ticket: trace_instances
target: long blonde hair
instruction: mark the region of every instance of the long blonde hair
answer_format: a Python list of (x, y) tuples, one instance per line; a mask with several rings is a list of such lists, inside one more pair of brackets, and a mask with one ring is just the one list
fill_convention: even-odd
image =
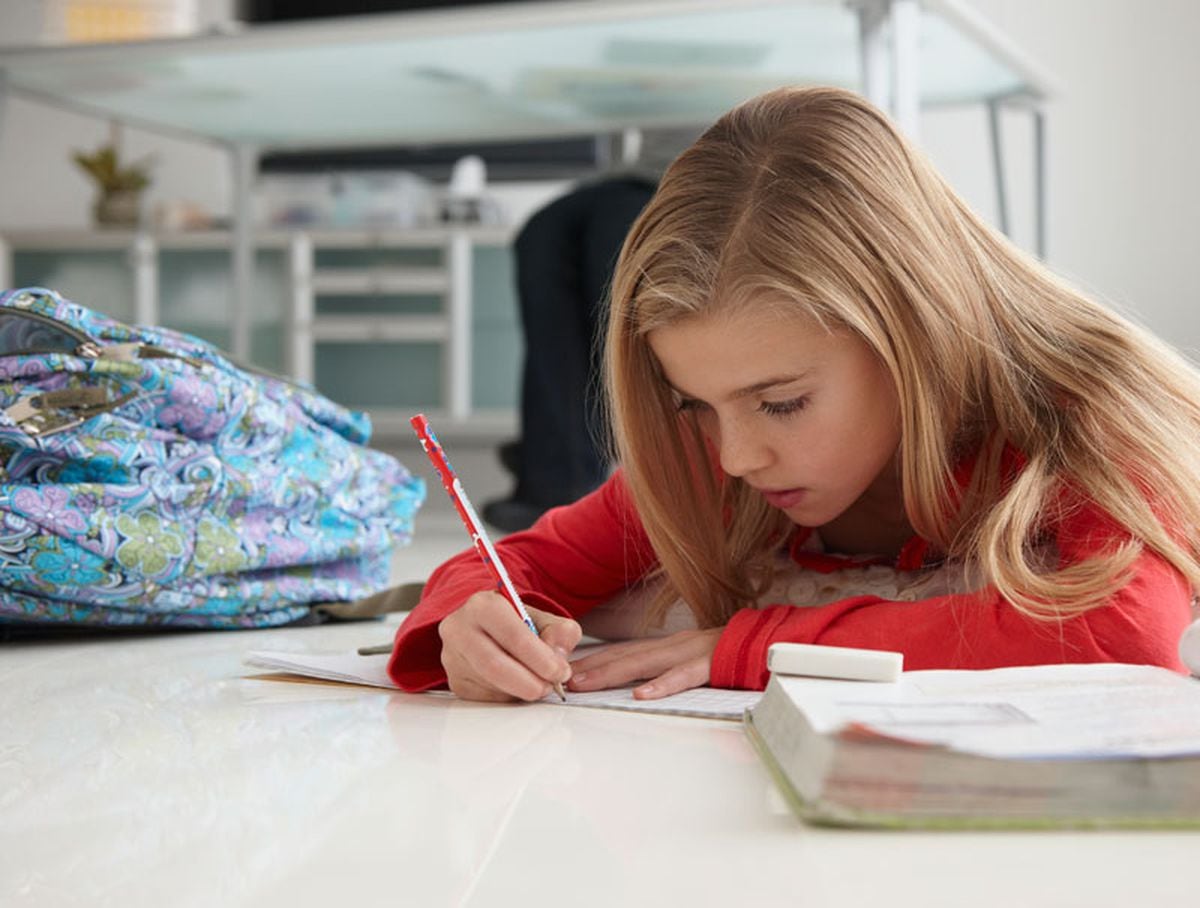
[[(719, 626), (769, 585), (771, 555), (790, 525), (738, 479), (716, 475), (693, 415), (678, 412), (646, 339), (649, 331), (698, 313), (783, 299), (827, 326), (852, 330), (872, 348), (896, 382), (901, 412), (900, 466), (905, 508), (913, 528), (949, 558), (975, 564), (1011, 605), (1034, 617), (1066, 617), (1100, 604), (1126, 581), (1131, 563), (1149, 546), (1200, 588), (1200, 560), (1195, 533), (1200, 518), (1200, 379), (1192, 365), (1150, 334), (1080, 294), (983, 223), (877, 109), (853, 93), (832, 88), (780, 89), (749, 100), (725, 115), (675, 161), (627, 238), (613, 279), (606, 349), (606, 368), (615, 445), (635, 504), (668, 581), (664, 601), (682, 596), (703, 626)], [(1089, 501), (1127, 532), (1098, 557), (1064, 567), (1046, 566), (1034, 552), (1047, 526)], [(966, 489), (954, 482), (955, 466), (973, 456), (979, 462)], [(1024, 458), (1023, 469), (1003, 476), (1002, 453), (1014, 447)]]

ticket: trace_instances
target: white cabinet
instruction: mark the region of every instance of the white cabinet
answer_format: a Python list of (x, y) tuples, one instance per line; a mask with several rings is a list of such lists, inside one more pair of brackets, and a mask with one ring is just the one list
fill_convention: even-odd
[[(460, 425), (474, 417), (472, 394), (472, 257), (475, 244), (507, 245), (511, 232), (498, 228), (433, 228), (424, 230), (384, 231), (346, 231), (291, 234), (288, 245), (290, 295), (287, 370), (298, 379), (313, 381), (316, 345), (323, 341), (346, 343), (431, 342), (441, 345), (441, 420)], [(438, 313), (384, 315), (317, 311), (318, 297), (392, 297), (409, 295), (438, 297), (441, 301)], [(352, 267), (317, 267), (317, 252), (322, 249), (377, 250), (434, 250), (439, 260), (437, 265), (376, 265)]]

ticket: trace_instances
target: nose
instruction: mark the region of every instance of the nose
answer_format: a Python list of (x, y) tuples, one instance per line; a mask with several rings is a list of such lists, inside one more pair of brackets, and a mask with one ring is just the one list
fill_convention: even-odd
[(716, 430), (713, 441), (717, 446), (721, 468), (728, 476), (745, 477), (769, 465), (773, 455), (769, 444), (754, 431), (738, 420), (728, 420), (720, 423)]

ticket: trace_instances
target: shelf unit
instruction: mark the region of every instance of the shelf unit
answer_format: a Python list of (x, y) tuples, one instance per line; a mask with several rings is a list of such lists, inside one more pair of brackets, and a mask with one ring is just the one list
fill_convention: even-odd
[[(476, 246), (509, 247), (514, 230), (507, 227), (458, 226), (407, 229), (264, 231), (255, 235), (255, 248), (281, 250), (286, 260), (284, 371), (300, 381), (314, 382), (316, 347), (323, 342), (352, 343), (429, 342), (442, 346), (441, 405), (426, 408), (440, 429), (460, 436), (501, 434), (515, 430), (516, 416), (511, 410), (480, 410), (472, 399), (473, 258)], [(160, 234), (138, 231), (57, 230), (16, 232), (0, 235), (0, 285), (11, 285), (13, 272), (12, 256), (18, 252), (125, 251), (132, 278), (133, 297), (132, 320), (144, 324), (161, 324), (159, 252), (174, 250), (231, 250), (232, 238), (227, 230)], [(318, 313), (317, 300), (324, 295), (357, 298), (416, 296), (438, 297), (441, 305), (436, 313), (386, 315)], [(364, 267), (317, 267), (318, 253), (323, 250), (364, 251), (427, 250), (439, 255), (437, 266), (375, 265)], [(379, 435), (406, 434), (408, 412), (370, 408)]]
[[(471, 397), (472, 246), (477, 243), (507, 244), (511, 238), (509, 230), (448, 228), (417, 231), (349, 231), (291, 234), (288, 243), (290, 297), (288, 333), (288, 371), (300, 380), (313, 381), (315, 347), (320, 341), (355, 342), (434, 342), (442, 345), (442, 407), (446, 421), (462, 425), (475, 415)], [(441, 311), (436, 314), (377, 315), (373, 314), (317, 314), (316, 300), (321, 295), (372, 297), (381, 296), (435, 295), (442, 300)], [(439, 266), (372, 266), (364, 268), (317, 268), (316, 253), (319, 248), (360, 250), (435, 249), (442, 260)]]

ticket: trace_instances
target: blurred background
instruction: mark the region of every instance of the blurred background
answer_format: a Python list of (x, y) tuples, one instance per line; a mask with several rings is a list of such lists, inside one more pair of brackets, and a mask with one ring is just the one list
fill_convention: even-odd
[[(769, 84), (779, 35), (756, 25), (757, 3), (605, 3), (273, 2), (266, 0), (25, 0), (0, 6), (0, 194), (0, 276), (7, 285), (43, 284), (119, 318), (157, 320), (237, 349), (236, 260), (231, 261), (239, 179), (249, 187), (250, 296), (241, 353), (260, 365), (299, 376), (342, 403), (372, 411), (381, 442), (407, 434), (403, 416), (419, 407), (442, 414), (449, 432), (485, 449), (516, 431), (522, 345), (513, 281), (511, 239), (528, 215), (577, 181), (637, 159), (640, 138), (656, 126), (702, 126), (717, 112), (686, 92), (697, 83), (710, 104), (744, 96)], [(1191, 0), (932, 0), (920, 3), (919, 76), (925, 87), (938, 80), (943, 97), (923, 106), (909, 131), (971, 205), (1066, 277), (1154, 330), (1191, 357), (1200, 357), (1200, 294), (1191, 268), (1200, 242), (1200, 128), (1194, 89), (1200, 82), (1200, 5)], [(815, 8), (785, 27), (791, 71), (860, 88), (853, 28), (862, 2), (767, 3), (763, 16), (786, 15), (789, 7)], [(156, 84), (183, 85), (192, 118), (213, 124), (245, 100), (213, 74), (262, 81), (270, 103), (233, 128), (254, 134), (254, 117), (275, 118), (283, 140), (270, 147), (247, 140), (240, 160), (227, 138), (159, 126), (154, 115), (171, 120), (170, 100), (154, 108)], [(396, 31), (422, 61), (402, 77), (403, 52), (386, 72), (437, 89), (410, 108), (398, 107), (371, 73), (371, 29)], [(1027, 79), (993, 111), (977, 97), (952, 99), (958, 71), (966, 95), (978, 68), (998, 50), (1028, 64)], [(549, 50), (530, 37), (542, 22), (574, 37), (604, 19), (604, 67), (587, 65), (585, 50), (552, 48), (578, 67), (533, 65)], [(684, 7), (708, 16), (739, 15), (745, 31), (720, 45), (671, 24)], [(133, 56), (125, 69), (110, 58), (55, 55), (59, 50), (142, 40), (157, 41), (161, 54)], [(279, 46), (244, 38), (302, 34), (306, 70), (253, 66)], [(137, 192), (102, 195), (96, 168), (111, 148)], [(96, 111), (93, 101), (135, 98), (150, 115), (121, 118)], [(356, 65), (365, 72), (363, 96), (325, 97)], [(509, 79), (497, 98), (527, 102), (510, 110), (462, 102)], [(1042, 112), (1044, 224), (1038, 229), (1037, 121), (1030, 110)], [(987, 39), (940, 60), (947, 30)], [(186, 56), (192, 41), (229, 41), (203, 62)], [(647, 40), (646, 23), (656, 15), (675, 40)], [(444, 320), (451, 299), (468, 321)], [(1007, 203), (997, 193), (997, 148)], [(535, 135), (538, 116), (553, 127)], [(456, 254), (450, 236), (467, 237)], [(312, 279), (300, 287), (296, 267)]]

